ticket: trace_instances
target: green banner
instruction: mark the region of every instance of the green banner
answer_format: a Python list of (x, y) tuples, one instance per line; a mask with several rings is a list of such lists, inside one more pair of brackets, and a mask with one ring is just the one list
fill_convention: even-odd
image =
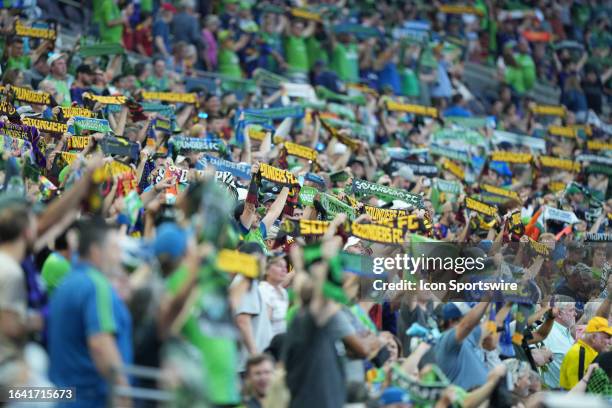
[(316, 90), (317, 96), (322, 99), (335, 101), (345, 103), (359, 105), (365, 105), (366, 101), (365, 97), (362, 95), (349, 96), (341, 94), (336, 93), (322, 86), (317, 86)]
[(354, 111), (350, 108), (344, 105), (339, 104), (335, 103), (329, 103), (327, 106), (327, 110), (332, 113), (342, 116), (349, 120), (354, 122), (356, 119)]
[(454, 181), (445, 180), (437, 178), (434, 181), (434, 187), (438, 189), (441, 193), (442, 192), (450, 194), (455, 194), (457, 195), (463, 193), (463, 187), (461, 183)]
[(96, 44), (81, 46), (79, 53), (83, 58), (87, 58), (92, 57), (109, 55), (124, 54), (125, 50), (121, 44), (117, 43), (99, 43)]
[(316, 188), (309, 186), (302, 186), (300, 190), (299, 197), (298, 195), (299, 204), (303, 206), (312, 206), (314, 201), (314, 199), (318, 191)]
[(413, 207), (420, 208), (424, 207), (422, 196), (387, 186), (374, 183), (364, 180), (354, 179), (352, 186), (352, 190), (355, 194), (362, 195), (373, 195), (386, 201), (400, 200), (412, 205)]
[(491, 122), (488, 117), (444, 117), (444, 121), (464, 128), (471, 129), (483, 128), (487, 126)]
[(429, 150), (430, 154), (449, 158), (453, 160), (459, 161), (465, 163), (470, 163), (471, 160), (467, 152), (463, 151), (456, 150), (448, 147), (449, 146), (443, 146), (435, 144), (431, 144)]
[(102, 133), (106, 133), (111, 131), (110, 125), (108, 120), (104, 119), (97, 119), (82, 117), (74, 117), (74, 124), (76, 135), (81, 135), (82, 130), (88, 130)]
[(460, 140), (467, 144), (478, 146), (486, 146), (488, 143), (484, 136), (478, 132), (473, 130), (454, 130), (445, 128), (434, 132), (433, 137), (433, 141)]
[(333, 220), (338, 213), (344, 213), (348, 216), (349, 220), (355, 220), (355, 211), (350, 205), (346, 204), (335, 197), (329, 194), (325, 193), (321, 193), (320, 198), (320, 205), (324, 208), (326, 212), (326, 216), (328, 220)]

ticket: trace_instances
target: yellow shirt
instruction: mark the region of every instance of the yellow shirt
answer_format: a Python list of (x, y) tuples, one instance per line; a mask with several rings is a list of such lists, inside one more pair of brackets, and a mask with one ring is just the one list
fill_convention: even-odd
[(585, 357), (582, 375), (586, 371), (588, 367), (598, 355), (598, 352), (581, 340), (577, 340), (577, 342), (570, 348), (562, 362), (560, 369), (560, 386), (563, 388), (568, 390), (574, 387), (580, 380), (578, 375), (579, 365), (579, 355), (581, 346), (585, 349)]

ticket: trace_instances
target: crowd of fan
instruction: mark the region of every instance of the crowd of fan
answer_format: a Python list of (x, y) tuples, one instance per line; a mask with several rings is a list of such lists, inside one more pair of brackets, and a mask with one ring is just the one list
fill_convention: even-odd
[[(0, 387), (74, 387), (76, 402), (57, 402), (58, 407), (207, 406), (282, 407), (473, 407), (608, 406), (612, 396), (612, 329), (610, 325), (612, 234), (610, 87), (610, 3), (605, 1), (476, 1), (457, 4), (367, 0), (178, 2), (93, 0), (92, 19), (72, 47), (63, 43), (62, 26), (37, 14), (35, 2), (4, 2), (0, 14), (3, 43), (0, 112)], [(484, 272), (386, 269), (383, 276), (372, 275), (372, 259), (406, 254), (417, 257), (424, 251), (430, 256), (486, 258)], [(506, 279), (520, 284), (525, 291), (459, 294), (444, 290), (372, 291), (374, 278), (390, 282)], [(475, 90), (463, 78), (466, 61), (496, 67), (498, 87)], [(532, 96), (538, 82), (561, 89), (556, 106), (538, 105)], [(142, 375), (138, 368), (151, 368), (154, 376)]]

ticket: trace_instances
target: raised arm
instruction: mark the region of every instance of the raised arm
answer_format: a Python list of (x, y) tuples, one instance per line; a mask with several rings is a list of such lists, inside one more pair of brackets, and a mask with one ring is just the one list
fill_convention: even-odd
[(308, 24), (306, 26), (302, 33), (302, 37), (306, 37), (305, 38), (312, 36), (314, 34), (316, 27), (316, 22), (312, 20), (310, 20)]
[(458, 342), (462, 342), (472, 331), (479, 323), (487, 308), (490, 302), (480, 302), (465, 315), (457, 325), (455, 329), (455, 337)]
[(121, 108), (118, 119), (114, 114), (109, 115), (109, 122), (114, 132), (117, 136), (123, 136), (125, 128), (127, 121), (127, 117), (129, 110), (127, 106), (123, 105)]
[(267, 230), (271, 227), (278, 217), (281, 215), (287, 199), (289, 191), (289, 187), (283, 187), (283, 188), (276, 198), (275, 200), (262, 220)]
[[(245, 201), (243, 212), (240, 216), (240, 222), (245, 229), (249, 230), (253, 222), (256, 211), (255, 205), (247, 201)], [(259, 171), (259, 163), (254, 163), (251, 168), (251, 173), (253, 177), (249, 186), (249, 195), (254, 194), (256, 197), (258, 193), (258, 187), (255, 180), (254, 181), (255, 176)]]
[(545, 322), (533, 333), (533, 339), (528, 340), (528, 344), (534, 344), (543, 341), (550, 333), (552, 329), (555, 318), (558, 311), (554, 308), (548, 309), (546, 315), (545, 313), (546, 318)]

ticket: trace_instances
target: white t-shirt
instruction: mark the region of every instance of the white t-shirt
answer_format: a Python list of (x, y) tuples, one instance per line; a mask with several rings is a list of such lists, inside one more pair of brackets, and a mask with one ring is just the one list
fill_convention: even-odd
[[(256, 350), (259, 353), (263, 352), (269, 345), (273, 335), (269, 317), (264, 304), (257, 280), (253, 280), (250, 289), (242, 297), (234, 315), (243, 314), (247, 314), (251, 316), (251, 324)], [(248, 354), (246, 347), (242, 346), (239, 361), (240, 372), (244, 370)], [(232, 285), (237, 284), (240, 280), (244, 279), (240, 274), (234, 278)]]
[(27, 315), (27, 304), (28, 298), (24, 274), (22, 268), (14, 259), (4, 252), (0, 252), (0, 309), (14, 312), (25, 322)]
[(259, 289), (263, 300), (266, 305), (272, 311), (270, 316), (272, 327), (273, 335), (275, 335), (286, 332), (286, 316), (289, 303), (287, 290), (285, 288), (281, 287), (276, 288), (266, 281), (262, 281), (259, 285)]

